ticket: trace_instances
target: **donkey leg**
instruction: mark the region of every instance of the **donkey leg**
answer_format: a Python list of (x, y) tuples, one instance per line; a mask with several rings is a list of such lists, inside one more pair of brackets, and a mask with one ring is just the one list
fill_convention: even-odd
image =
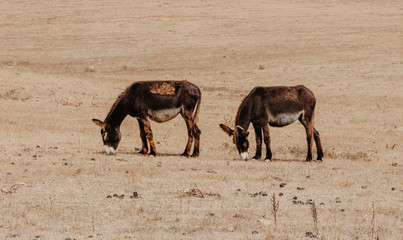
[(253, 123), (254, 128), (255, 132), (256, 142), (256, 153), (253, 159), (259, 159), (261, 158), (262, 150), (262, 129), (261, 125), (257, 123)]
[(148, 147), (146, 135), (143, 122), (139, 119), (138, 120), (140, 132), (140, 136), (142, 141), (142, 148), (140, 152), (138, 153), (143, 154), (147, 154), (148, 152)]
[(185, 110), (183, 114), (182, 115), (186, 123), (188, 134), (188, 139), (184, 152), (180, 155), (188, 157), (190, 156), (191, 147), (193, 142), (193, 135), (194, 129), (193, 131), (194, 125), (191, 115), (191, 111)]
[(263, 126), (263, 130), (264, 140), (266, 147), (266, 156), (265, 160), (272, 160), (272, 154), (270, 146), (270, 140), (271, 142), (270, 135), (269, 127), (267, 124)]
[(151, 155), (155, 156), (157, 152), (156, 149), (154, 142), (153, 135), (151, 128), (150, 122), (146, 119), (141, 119), (141, 120), (143, 124), (146, 137), (150, 145), (151, 150), (150, 151), (150, 155)]
[(314, 119), (315, 113), (314, 109), (315, 105), (313, 102), (313, 106), (309, 107), (306, 108), (305, 112), (306, 113), (301, 115), (298, 119), (305, 128), (306, 132), (307, 146), (308, 147), (306, 160), (304, 161), (308, 162), (312, 160), (312, 147), (314, 135)]
[(324, 157), (323, 150), (319, 134), (319, 133), (314, 127), (314, 139), (316, 144), (317, 152), (317, 160), (318, 160), (322, 161), (323, 155)]
[(308, 150), (306, 160), (304, 161), (308, 162), (312, 160), (312, 153), (313, 135), (313, 123), (312, 121), (305, 124), (304, 125), (306, 131), (307, 141)]
[(193, 130), (194, 128), (194, 147), (193, 152), (191, 156), (194, 157), (198, 157), (200, 153), (200, 136), (201, 132), (197, 125), (195, 123)]

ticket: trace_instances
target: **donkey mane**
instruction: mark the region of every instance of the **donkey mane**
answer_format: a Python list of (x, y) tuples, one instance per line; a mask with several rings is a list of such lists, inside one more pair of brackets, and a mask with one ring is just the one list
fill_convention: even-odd
[(240, 120), (242, 111), (245, 111), (244, 107), (248, 107), (247, 104), (247, 100), (248, 102), (249, 95), (247, 95), (242, 99), (241, 103), (238, 108), (235, 119), (235, 125), (240, 127), (244, 129), (247, 129), (249, 125), (249, 121), (247, 124), (247, 126), (241, 125), (243, 124), (239, 122)]
[(240, 110), (243, 106), (245, 101), (248, 96), (247, 94), (246, 97), (245, 95), (241, 101), (241, 104), (239, 106), (237, 110), (235, 121), (237, 121), (237, 119), (238, 119), (240, 115), (240, 111), (242, 110)]
[[(121, 93), (120, 94), (116, 99), (110, 110), (105, 119), (104, 122), (109, 123), (113, 125), (118, 124), (124, 120), (121, 118), (124, 118), (128, 115), (123, 113), (125, 111), (121, 111), (124, 109), (117, 109), (119, 108), (123, 108), (123, 106), (121, 104), (123, 100), (126, 96), (126, 91), (127, 93), (128, 87), (126, 90)], [(117, 114), (121, 115), (118, 119), (120, 120), (116, 121), (111, 120), (117, 118), (113, 115), (118, 115)], [(110, 122), (111, 121), (113, 122)]]

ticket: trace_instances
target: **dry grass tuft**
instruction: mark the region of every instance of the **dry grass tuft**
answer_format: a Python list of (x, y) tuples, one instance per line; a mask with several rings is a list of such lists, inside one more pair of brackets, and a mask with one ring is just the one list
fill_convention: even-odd
[(314, 201), (313, 201), (311, 205), (311, 214), (313, 219), (314, 227), (314, 231), (317, 236), (318, 234), (318, 215), (316, 205)]
[(271, 212), (273, 216), (274, 220), (275, 227), (275, 231), (277, 228), (277, 212), (279, 208), (279, 200), (276, 200), (276, 195), (277, 194), (273, 193), (271, 199)]
[(204, 198), (204, 195), (202, 191), (200, 190), (199, 189), (195, 183), (195, 186), (192, 188), (188, 189), (184, 189), (183, 193), (184, 193), (183, 197), (191, 197)]

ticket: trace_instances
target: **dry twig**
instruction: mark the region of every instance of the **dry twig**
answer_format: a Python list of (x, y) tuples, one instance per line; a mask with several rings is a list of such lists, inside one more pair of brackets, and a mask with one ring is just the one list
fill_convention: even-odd
[(190, 189), (185, 189), (184, 192), (187, 196), (191, 197), (195, 197), (204, 198), (204, 194), (199, 190), (196, 184), (195, 183), (195, 187)]
[(311, 212), (313, 219), (314, 227), (314, 231), (317, 236), (318, 234), (318, 218), (317, 209), (314, 201), (311, 205)]
[(273, 192), (271, 200), (271, 202), (272, 207), (271, 211), (273, 215), (274, 219), (275, 227), (276, 230), (277, 224), (277, 212), (279, 207), (279, 203), (278, 199), (276, 202), (276, 196)]
[(23, 185), (27, 185), (24, 183), (18, 183), (13, 185), (7, 190), (5, 190), (1, 189), (2, 194), (3, 193), (10, 194), (15, 193), (18, 188)]
[(374, 239), (375, 233), (375, 204), (373, 200), (372, 202), (372, 213), (371, 228), (371, 239)]

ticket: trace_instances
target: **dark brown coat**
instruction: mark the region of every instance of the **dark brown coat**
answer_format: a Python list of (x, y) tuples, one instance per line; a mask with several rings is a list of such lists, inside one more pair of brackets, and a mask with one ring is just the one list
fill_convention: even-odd
[(316, 100), (313, 93), (304, 86), (300, 85), (292, 87), (255, 87), (244, 99), (238, 109), (235, 121), (235, 128), (234, 130), (223, 124), (219, 126), (228, 134), (233, 137), (233, 141), (237, 148), (242, 159), (247, 159), (247, 152), (249, 145), (248, 138), (249, 132), (247, 131), (251, 122), (254, 126), (257, 146), (254, 158), (258, 160), (261, 156), (262, 138), (262, 130), (264, 137), (264, 141), (266, 145), (266, 159), (272, 160), (272, 153), (270, 147), (270, 141), (269, 126), (276, 127), (282, 127), (290, 124), (298, 120), (302, 123), (306, 130), (308, 150), (306, 161), (312, 160), (312, 141), (315, 140), (317, 148), (317, 159), (322, 161), (323, 153), (319, 133), (313, 126)]
[(146, 81), (134, 83), (127, 88), (116, 100), (104, 121), (93, 119), (93, 122), (100, 127), (105, 149), (107, 153), (115, 153), (121, 138), (120, 130), (120, 126), (125, 117), (128, 115), (138, 119), (142, 144), (142, 149), (139, 153), (148, 154), (148, 147), (147, 140), (150, 145), (150, 155), (156, 155), (156, 149), (150, 124), (150, 119), (157, 122), (165, 122), (171, 120), (179, 114), (185, 119), (188, 131), (188, 141), (185, 150), (182, 155), (186, 156), (190, 156), (191, 147), (194, 139), (194, 150), (192, 156), (199, 156), (200, 138), (200, 130), (197, 125), (198, 116), (200, 107), (201, 95), (200, 89), (195, 85), (187, 81)]

